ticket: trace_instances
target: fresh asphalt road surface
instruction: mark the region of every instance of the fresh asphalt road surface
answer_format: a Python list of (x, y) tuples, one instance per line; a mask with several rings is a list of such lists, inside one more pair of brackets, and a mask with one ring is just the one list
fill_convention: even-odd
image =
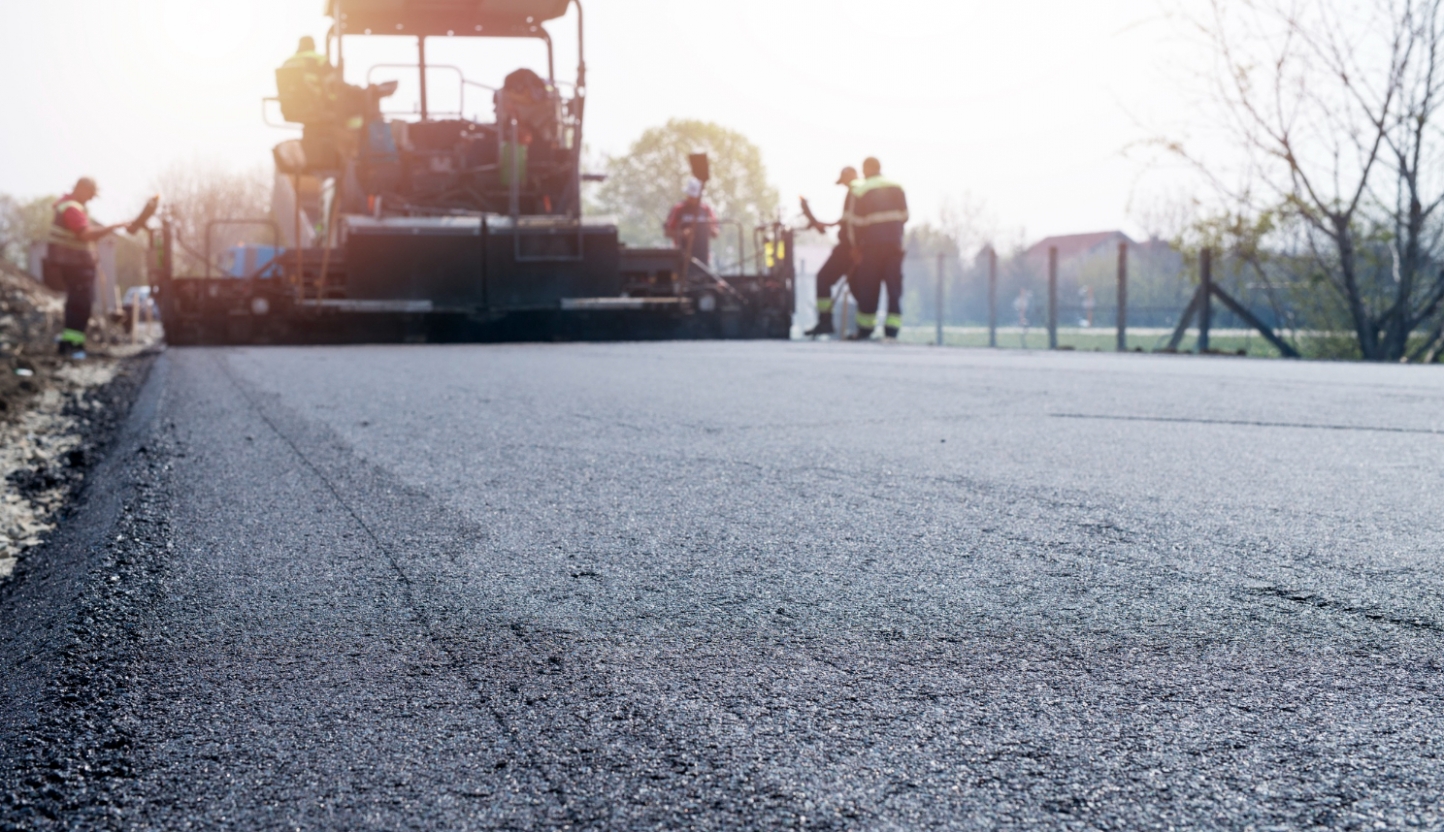
[(1444, 826), (1444, 499), (1444, 371), (1433, 368), (1134, 355), (998, 352), (812, 343), (660, 343), (652, 344), (173, 349), (155, 365), (142, 414), (156, 537), (113, 582), (139, 585), (107, 602), (135, 641), (120, 667), (68, 667), (69, 674), (123, 677), (86, 730), (123, 734), (125, 766), (47, 786), (70, 816), (127, 828), (426, 829), (557, 828), (838, 828), (1434, 827)]

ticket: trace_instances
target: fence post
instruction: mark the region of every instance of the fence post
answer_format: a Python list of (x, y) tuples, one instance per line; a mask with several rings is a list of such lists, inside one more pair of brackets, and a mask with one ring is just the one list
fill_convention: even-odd
[(944, 275), (945, 255), (940, 252), (936, 255), (936, 277), (937, 281), (936, 292), (936, 344), (942, 347), (944, 339), (944, 313), (943, 309), (944, 299)]
[(1058, 251), (1056, 247), (1050, 247), (1048, 253), (1048, 294), (1047, 303), (1048, 349), (1056, 349), (1058, 345), (1057, 340), (1058, 307), (1057, 280)]
[(1117, 337), (1117, 351), (1127, 352), (1127, 282), (1128, 278), (1127, 243), (1120, 242), (1118, 246), (1117, 279), (1117, 313), (1116, 317)]
[(997, 315), (996, 303), (997, 283), (997, 257), (996, 250), (990, 245), (988, 249), (989, 260), (988, 271), (988, 319), (989, 335), (988, 346), (996, 349)]
[(1208, 248), (1203, 248), (1200, 254), (1201, 304), (1199, 311), (1199, 334), (1197, 348), (1200, 353), (1207, 352), (1210, 348), (1211, 308), (1212, 304), (1212, 251)]

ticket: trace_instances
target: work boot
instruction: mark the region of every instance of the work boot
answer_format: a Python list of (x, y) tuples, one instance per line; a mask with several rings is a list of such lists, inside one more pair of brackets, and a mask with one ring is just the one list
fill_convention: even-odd
[(77, 352), (83, 352), (87, 343), (84, 331), (68, 328), (64, 328), (58, 339), (58, 354), (62, 356), (69, 356)]
[(832, 315), (828, 315), (820, 317), (816, 325), (804, 333), (805, 337), (814, 338), (824, 335), (830, 335), (834, 334), (834, 329)]
[(855, 341), (865, 341), (871, 339), (874, 331), (873, 327), (859, 327), (854, 334), (848, 336), (846, 340)]
[(902, 322), (902, 317), (900, 313), (894, 312), (890, 312), (886, 317), (884, 321), (884, 340), (889, 341), (895, 341), (899, 335)]

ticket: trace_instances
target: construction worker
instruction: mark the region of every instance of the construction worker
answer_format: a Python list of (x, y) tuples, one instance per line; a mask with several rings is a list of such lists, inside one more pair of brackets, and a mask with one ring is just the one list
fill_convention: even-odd
[[(278, 91), (280, 95), (283, 115), (309, 126), (345, 127), (352, 130), (361, 127), (364, 122), (370, 100), (366, 89), (344, 83), (338, 69), (332, 66), (325, 55), (316, 51), (314, 40), (309, 36), (302, 36), (299, 41), (297, 51), (284, 62), (278, 73)], [(284, 72), (299, 70), (299, 84), (286, 85), (281, 82)], [(383, 85), (375, 87), (378, 100), (394, 90), (394, 82), (389, 91), (381, 92)]]
[(305, 85), (314, 95), (319, 103), (322, 99), (326, 80), (331, 70), (330, 62), (324, 54), (317, 52), (314, 39), (310, 36), (304, 36), (299, 39), (297, 51), (284, 62), (282, 67), (287, 69), (300, 68), (305, 70)]
[(808, 216), (810, 228), (825, 234), (828, 228), (839, 227), (839, 239), (829, 256), (816, 275), (816, 304), (818, 320), (816, 325), (804, 333), (808, 338), (833, 334), (833, 287), (853, 270), (856, 263), (856, 250), (853, 228), (850, 221), (853, 203), (851, 186), (858, 178), (857, 170), (852, 166), (843, 167), (836, 184), (848, 187), (843, 208), (842, 219), (832, 223), (822, 223), (813, 216), (806, 200), (802, 200), (804, 213)]
[(664, 226), (664, 232), (678, 249), (686, 246), (690, 237), (689, 263), (694, 259), (710, 267), (710, 241), (720, 233), (716, 215), (702, 200), (703, 182), (690, 176), (684, 188), (684, 199), (672, 207)]
[(86, 332), (92, 308), (97, 264), (94, 244), (127, 224), (93, 227), (86, 204), (98, 194), (96, 182), (91, 177), (81, 177), (73, 190), (54, 204), (46, 257), (46, 269), (52, 270), (66, 294), (63, 328), (59, 344), (59, 353), (77, 358), (85, 358)]
[(361, 139), (360, 132), (369, 114), (380, 120), (379, 107), (371, 106), (396, 89), (394, 83), (374, 86), (375, 96), (368, 95), (368, 89), (345, 83), (338, 68), (332, 66), (327, 56), (317, 51), (313, 37), (304, 36), (299, 39), (297, 50), (276, 72), (278, 95), (283, 119), (303, 124), (302, 147), (308, 167), (332, 170), (344, 167), (346, 159), (354, 155)]
[(870, 338), (876, 326), (881, 287), (886, 285), (888, 292), (888, 310), (884, 324), (885, 339), (896, 339), (901, 325), (902, 269), (905, 225), (909, 217), (905, 194), (901, 186), (883, 177), (879, 160), (871, 156), (863, 162), (863, 178), (851, 185), (852, 209), (850, 220), (858, 250), (858, 264), (849, 282), (858, 305), (856, 341)]

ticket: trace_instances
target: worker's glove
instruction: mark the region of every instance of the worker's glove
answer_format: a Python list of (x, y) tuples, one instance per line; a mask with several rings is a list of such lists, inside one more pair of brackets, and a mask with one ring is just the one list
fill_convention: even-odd
[(134, 235), (143, 229), (148, 221), (154, 216), (158, 209), (160, 197), (157, 195), (151, 197), (145, 205), (142, 211), (126, 228), (127, 233)]

